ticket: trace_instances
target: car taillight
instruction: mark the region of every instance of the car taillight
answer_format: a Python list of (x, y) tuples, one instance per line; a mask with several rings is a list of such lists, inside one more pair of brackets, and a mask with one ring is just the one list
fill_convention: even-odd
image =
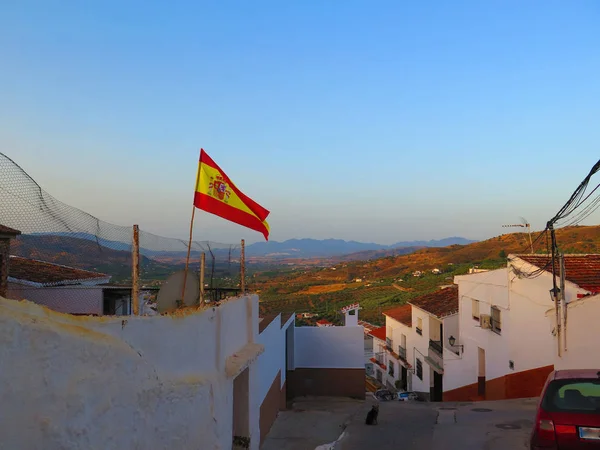
[(536, 420), (537, 436), (540, 441), (556, 441), (555, 428), (554, 423), (549, 414), (544, 411), (545, 410), (540, 409)]

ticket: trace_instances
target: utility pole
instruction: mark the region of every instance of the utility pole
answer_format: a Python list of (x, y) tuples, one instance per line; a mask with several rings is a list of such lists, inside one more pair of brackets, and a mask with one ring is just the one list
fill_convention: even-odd
[(557, 285), (556, 274), (556, 254), (557, 248), (555, 232), (552, 222), (548, 222), (547, 227), (550, 231), (551, 235), (551, 267), (553, 286), (552, 290), (555, 307), (556, 328), (558, 356), (561, 357), (561, 349), (562, 345), (561, 336), (561, 322), (559, 308), (559, 302), (560, 298), (559, 295), (560, 289)]
[(562, 320), (563, 324), (562, 328), (562, 332), (564, 344), (564, 351), (567, 352), (567, 308), (565, 290), (565, 281), (566, 277), (565, 264), (564, 254), (561, 254), (559, 259), (560, 281), (560, 291), (562, 314)]

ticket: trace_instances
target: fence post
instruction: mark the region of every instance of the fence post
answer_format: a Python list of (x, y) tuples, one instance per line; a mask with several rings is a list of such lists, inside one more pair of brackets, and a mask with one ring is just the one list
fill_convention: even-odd
[(202, 252), (201, 256), (200, 275), (200, 305), (203, 305), (205, 302), (204, 282), (205, 274), (205, 256), (206, 258), (205, 252)]
[(133, 235), (132, 258), (132, 311), (133, 315), (139, 315), (139, 226), (134, 224), (133, 229)]
[(243, 238), (241, 241), (241, 247), (240, 268), (240, 278), (241, 276), (240, 286), (242, 295), (244, 295), (246, 291), (245, 280), (245, 241)]

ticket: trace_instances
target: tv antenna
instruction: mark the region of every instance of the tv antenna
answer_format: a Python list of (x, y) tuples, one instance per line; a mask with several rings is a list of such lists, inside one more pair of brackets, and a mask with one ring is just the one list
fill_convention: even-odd
[(531, 228), (530, 224), (525, 218), (521, 217), (520, 218), (521, 223), (519, 224), (514, 224), (502, 225), (502, 227), (521, 227), (526, 228), (529, 236), (529, 238), (531, 249), (531, 253), (533, 254), (534, 252), (531, 234)]

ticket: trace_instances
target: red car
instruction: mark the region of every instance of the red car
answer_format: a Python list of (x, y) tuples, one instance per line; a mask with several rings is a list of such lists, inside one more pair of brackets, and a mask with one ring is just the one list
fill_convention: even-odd
[(549, 376), (542, 391), (530, 443), (531, 450), (540, 450), (544, 449), (565, 450), (591, 449), (600, 450), (600, 369), (592, 370), (561, 370), (552, 372)]

